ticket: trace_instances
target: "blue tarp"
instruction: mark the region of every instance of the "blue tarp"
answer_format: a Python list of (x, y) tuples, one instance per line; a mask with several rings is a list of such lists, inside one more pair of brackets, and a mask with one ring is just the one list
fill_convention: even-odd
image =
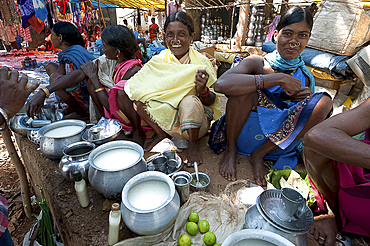
[[(101, 1), (100, 4), (101, 8), (111, 7), (112, 8), (118, 8), (118, 7), (117, 5), (102, 3)], [(93, 5), (93, 9), (96, 10), (94, 9), (98, 9), (98, 1), (91, 1)]]

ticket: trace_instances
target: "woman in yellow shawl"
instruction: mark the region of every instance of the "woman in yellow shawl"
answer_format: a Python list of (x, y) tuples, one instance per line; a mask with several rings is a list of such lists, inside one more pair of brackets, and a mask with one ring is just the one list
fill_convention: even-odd
[(211, 120), (220, 118), (220, 106), (218, 98), (211, 87), (216, 80), (216, 74), (210, 62), (207, 58), (191, 48), (190, 45), (194, 37), (194, 27), (193, 22), (190, 16), (184, 12), (178, 11), (170, 14), (166, 21), (164, 26), (165, 34), (165, 43), (168, 49), (163, 51), (158, 55), (153, 57), (136, 75), (126, 82), (124, 90), (131, 100), (135, 102), (139, 115), (156, 131), (156, 137), (144, 148), (149, 151), (153, 146), (164, 138), (170, 136), (186, 140), (188, 140), (188, 166), (192, 166), (194, 162), (202, 164), (202, 157), (198, 145), (198, 139), (206, 134), (209, 128)]

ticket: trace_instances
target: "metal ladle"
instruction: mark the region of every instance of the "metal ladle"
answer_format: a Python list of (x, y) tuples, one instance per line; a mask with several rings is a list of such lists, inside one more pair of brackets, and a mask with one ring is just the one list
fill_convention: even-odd
[(198, 172), (198, 166), (197, 162), (194, 162), (194, 167), (197, 181), (195, 185), (197, 187), (202, 187), (202, 185), (199, 181)]

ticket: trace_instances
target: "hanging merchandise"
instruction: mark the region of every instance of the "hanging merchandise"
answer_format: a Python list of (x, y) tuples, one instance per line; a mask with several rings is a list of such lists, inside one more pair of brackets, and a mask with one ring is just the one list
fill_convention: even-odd
[(4, 20), (4, 24), (7, 25), (13, 24), (12, 23), (11, 15), (7, 4), (7, 1), (9, 0), (5, 0), (5, 1), (0, 2), (0, 11), (2, 15), (2, 19)]
[(58, 7), (59, 5), (59, 12), (63, 15), (65, 15), (68, 8), (68, 6), (67, 1), (63, 0), (59, 0), (57, 4)]
[(45, 21), (47, 17), (48, 13), (48, 12), (45, 5), (44, 1), (40, 0), (33, 0), (33, 5), (36, 16), (36, 17), (42, 21)]
[(33, 1), (31, 0), (22, 0), (20, 1), (20, 5), (22, 24), (23, 28), (26, 28), (30, 26), (30, 24), (28, 21), (31, 17), (35, 15), (35, 13), (33, 5)]

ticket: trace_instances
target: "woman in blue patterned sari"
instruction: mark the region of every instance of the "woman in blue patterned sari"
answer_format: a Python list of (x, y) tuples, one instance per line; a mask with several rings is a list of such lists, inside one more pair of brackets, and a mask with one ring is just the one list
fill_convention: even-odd
[[(214, 85), (215, 92), (223, 93), (229, 97), (224, 118), (226, 122), (226, 142), (225, 153), (219, 165), (219, 173), (226, 179), (231, 181), (236, 180), (236, 170), (235, 159), (236, 153), (247, 155), (253, 167), (254, 177), (257, 184), (262, 185), (266, 184), (264, 177), (270, 168), (263, 164), (266, 159), (275, 161), (273, 168), (294, 168), (298, 161), (295, 149), (301, 143), (301, 139), (307, 130), (325, 119), (330, 113), (332, 106), (331, 98), (323, 93), (315, 93), (314, 77), (305, 66), (300, 54), (306, 46), (310, 36), (313, 23), (312, 16), (308, 10), (297, 7), (293, 7), (282, 16), (274, 34), (277, 50), (263, 57), (257, 56), (250, 56), (243, 60), (238, 66), (225, 72)], [(220, 136), (211, 135), (210, 144), (216, 141), (220, 141)]]

